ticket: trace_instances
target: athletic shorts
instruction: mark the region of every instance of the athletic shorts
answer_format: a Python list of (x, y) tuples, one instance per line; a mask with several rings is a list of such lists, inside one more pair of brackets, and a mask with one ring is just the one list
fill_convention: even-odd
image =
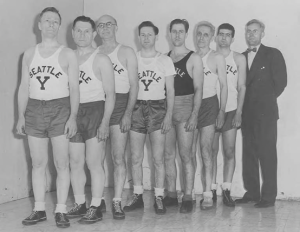
[(41, 138), (50, 138), (63, 135), (65, 129), (65, 125), (69, 118), (70, 114), (70, 100), (71, 99), (68, 97), (56, 99), (46, 101), (42, 100), (33, 99), (29, 98), (28, 101), (25, 113), (25, 133), (30, 136)]
[(192, 95), (176, 96), (175, 97), (173, 112), (172, 118), (173, 122), (173, 125), (177, 125), (184, 122), (187, 122), (192, 112), (193, 106), (194, 94), (190, 94)]
[(111, 126), (115, 125), (119, 125), (126, 109), (128, 100), (129, 93), (124, 94), (120, 93), (116, 93), (116, 97), (115, 106), (113, 112), (111, 116), (109, 125)]
[(70, 142), (75, 143), (83, 143), (87, 140), (96, 137), (97, 133), (97, 129), (98, 129), (102, 121), (104, 113), (104, 106), (105, 102), (103, 101), (97, 101), (95, 102), (81, 103), (79, 107), (78, 113), (77, 116), (77, 133), (70, 140)]
[(203, 99), (201, 105), (198, 115), (198, 129), (201, 128), (211, 125), (215, 124), (219, 111), (219, 104), (217, 95), (214, 95), (214, 96)]
[(232, 122), (234, 117), (236, 113), (236, 110), (234, 110), (232, 111), (226, 112), (225, 115), (225, 121), (221, 129), (216, 129), (216, 132), (224, 132), (230, 130), (234, 128), (232, 125)]
[(157, 130), (161, 130), (161, 125), (163, 121), (166, 114), (166, 100), (164, 99), (162, 100), (137, 100), (137, 101), (132, 114), (132, 121), (131, 130), (140, 133), (145, 134), (149, 134)]

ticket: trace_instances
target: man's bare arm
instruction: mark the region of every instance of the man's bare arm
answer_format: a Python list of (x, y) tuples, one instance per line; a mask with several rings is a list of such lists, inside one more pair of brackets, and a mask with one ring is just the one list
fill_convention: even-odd
[(225, 58), (220, 54), (216, 54), (215, 56), (217, 69), (217, 73), (220, 85), (220, 110), (218, 115), (216, 124), (217, 128), (221, 128), (223, 126), (225, 118), (225, 111), (227, 100), (228, 91), (227, 80), (226, 67)]
[(246, 89), (246, 59), (244, 55), (240, 54), (236, 54), (236, 60), (238, 71), (238, 80), (237, 91), (238, 89), (237, 109), (236, 114), (232, 123), (233, 123), (233, 126), (238, 127), (240, 127), (242, 118), (242, 111)]
[(126, 60), (126, 64), (128, 72), (129, 83), (130, 85), (129, 96), (127, 106), (124, 114), (122, 118), (120, 128), (122, 133), (128, 132), (130, 130), (131, 124), (131, 117), (133, 109), (135, 105), (138, 93), (139, 88), (138, 79), (138, 67), (136, 55), (132, 49), (128, 47), (125, 48)]
[(29, 95), (29, 78), (30, 80), (29, 73), (29, 68), (28, 64), (30, 57), (30, 49), (24, 53), (24, 55), (22, 61), (22, 70), (21, 83), (19, 87), (18, 94), (18, 115), (19, 115), (16, 130), (17, 128), (17, 133), (21, 135), (25, 135), (24, 131), (25, 127), (25, 116), (24, 116), (28, 101)]
[(193, 53), (191, 57), (192, 65), (193, 69), (192, 70), (192, 74), (194, 89), (193, 109), (190, 117), (185, 126), (187, 132), (188, 131), (192, 131), (196, 129), (197, 125), (198, 115), (202, 100), (203, 94), (203, 85), (204, 79), (203, 64), (201, 56), (195, 53)]
[(109, 123), (111, 115), (114, 109), (115, 103), (115, 88), (114, 73), (112, 64), (108, 56), (104, 55), (98, 54), (96, 58), (96, 61), (100, 70), (100, 76), (101, 74), (103, 88), (106, 95), (104, 115), (98, 131), (97, 138), (98, 136), (98, 141), (104, 141), (108, 138), (109, 134)]
[(65, 129), (65, 134), (67, 134), (67, 138), (71, 138), (72, 137), (76, 134), (77, 130), (77, 126), (76, 121), (78, 111), (79, 103), (79, 68), (77, 59), (75, 53), (71, 49), (67, 48), (66, 48), (64, 52), (66, 57), (68, 61), (68, 71), (69, 83), (70, 99), (71, 111), (70, 116), (66, 124)]
[(167, 97), (166, 95), (167, 103), (167, 109), (166, 114), (161, 127), (163, 135), (164, 134), (165, 134), (171, 129), (172, 125), (172, 115), (173, 111), (175, 94), (174, 85), (174, 75), (170, 76), (166, 76), (166, 89)]

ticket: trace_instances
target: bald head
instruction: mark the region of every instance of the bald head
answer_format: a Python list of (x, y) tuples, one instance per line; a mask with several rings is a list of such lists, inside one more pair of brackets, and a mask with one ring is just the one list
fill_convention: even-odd
[(115, 18), (109, 15), (105, 15), (101, 16), (96, 22), (96, 25), (97, 27), (100, 22), (102, 23), (111, 22), (117, 25), (117, 22)]

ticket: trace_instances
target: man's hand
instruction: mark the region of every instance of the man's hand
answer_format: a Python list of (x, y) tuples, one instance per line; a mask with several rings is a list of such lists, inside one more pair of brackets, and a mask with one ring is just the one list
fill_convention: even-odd
[(161, 133), (164, 134), (168, 133), (168, 132), (172, 127), (172, 117), (166, 116), (165, 117), (162, 123), (161, 128)]
[(126, 133), (130, 130), (131, 126), (131, 114), (125, 113), (122, 118), (120, 124), (120, 129), (122, 133)]
[(232, 122), (232, 126), (236, 128), (239, 128), (241, 125), (242, 120), (242, 116), (241, 113), (236, 112)]
[(72, 138), (76, 133), (77, 131), (77, 126), (75, 117), (70, 117), (67, 122), (65, 126), (64, 134), (68, 135), (67, 136), (67, 140), (68, 139)]
[(25, 120), (24, 116), (20, 117), (19, 116), (18, 122), (16, 127), (17, 131), (17, 134), (22, 135), (26, 135), (25, 132)]
[(225, 112), (223, 110), (219, 110), (219, 113), (217, 117), (216, 124), (217, 129), (221, 129), (224, 123), (225, 117)]
[(197, 127), (197, 123), (198, 115), (193, 113), (191, 113), (191, 115), (186, 123), (184, 127), (186, 132), (190, 132), (194, 131)]
[(98, 142), (104, 141), (105, 142), (109, 136), (109, 123), (104, 123), (102, 122), (99, 127), (97, 131), (97, 134)]

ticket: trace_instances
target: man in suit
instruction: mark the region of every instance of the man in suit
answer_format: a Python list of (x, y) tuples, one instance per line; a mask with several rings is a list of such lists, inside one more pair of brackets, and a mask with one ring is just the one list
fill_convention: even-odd
[[(283, 91), (287, 84), (287, 75), (285, 61), (280, 51), (274, 48), (265, 46), (260, 42), (264, 36), (265, 25), (258, 20), (254, 19), (246, 23), (245, 36), (248, 47), (247, 51), (243, 53), (246, 57), (248, 65), (246, 84), (246, 92), (243, 111), (242, 131), (243, 133), (243, 179), (246, 192), (242, 198), (236, 200), (236, 204), (243, 203), (256, 202), (255, 208), (264, 208), (274, 206), (277, 194), (277, 153), (276, 149), (277, 133), (277, 121), (279, 117), (277, 103), (277, 99)], [(260, 188), (259, 163), (261, 168), (262, 184), (261, 191)]]

